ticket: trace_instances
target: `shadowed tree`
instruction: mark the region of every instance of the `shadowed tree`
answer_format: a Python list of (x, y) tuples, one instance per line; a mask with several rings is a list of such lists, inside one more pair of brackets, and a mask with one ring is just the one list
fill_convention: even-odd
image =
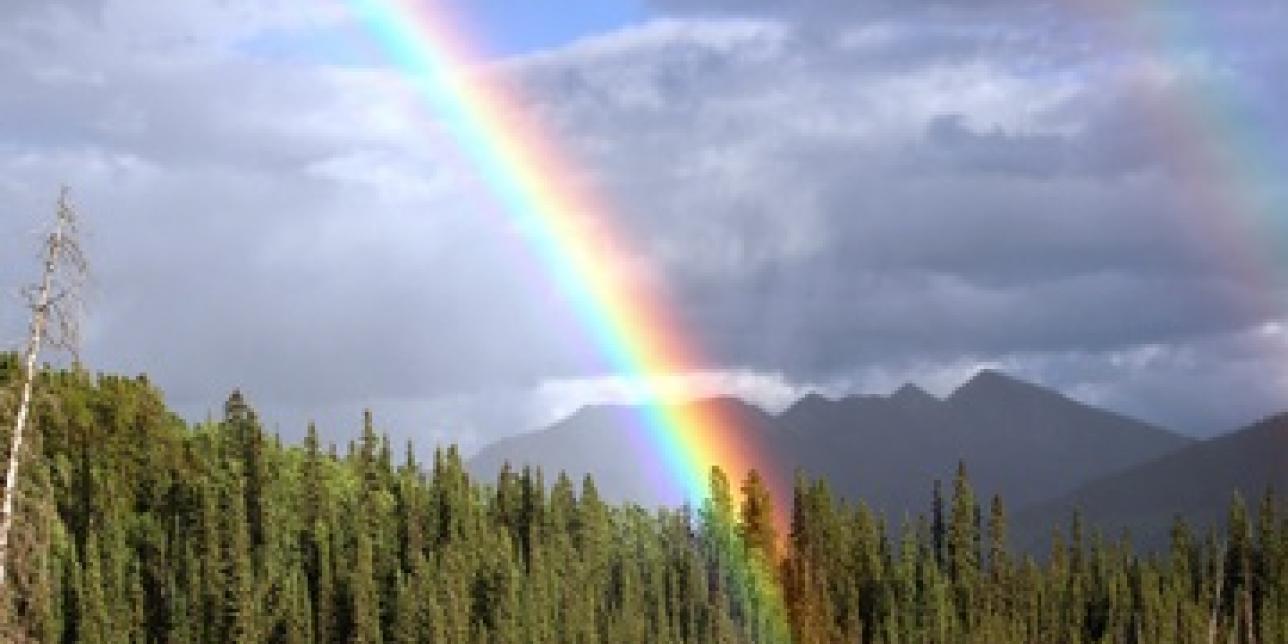
[(767, 566), (775, 566), (778, 560), (777, 547), (777, 535), (775, 525), (775, 512), (771, 494), (759, 472), (755, 469), (751, 469), (747, 473), (740, 487), (742, 498), (739, 529), (746, 548), (756, 556)]

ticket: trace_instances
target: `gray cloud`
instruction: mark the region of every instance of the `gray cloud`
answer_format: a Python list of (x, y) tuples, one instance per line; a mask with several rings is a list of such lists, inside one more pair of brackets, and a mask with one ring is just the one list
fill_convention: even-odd
[[(657, 31), (684, 35), (685, 45), (640, 43), (631, 51), (597, 50), (574, 71), (557, 66), (546, 92), (573, 114), (596, 114), (595, 120), (553, 117), (577, 125), (565, 134), (586, 141), (591, 168), (629, 167), (605, 173), (630, 212), (629, 220), (670, 264), (678, 299), (719, 363), (785, 371), (802, 380), (825, 380), (883, 365), (1022, 355), (1028, 364), (1047, 354), (1096, 358), (1159, 342), (1203, 345), (1213, 363), (1222, 361), (1216, 340), (1283, 316), (1278, 267), (1252, 229), (1263, 224), (1267, 214), (1237, 203), (1245, 186), (1217, 161), (1196, 159), (1229, 145), (1218, 123), (1197, 115), (1207, 83), (1260, 87), (1263, 42), (1223, 53), (1215, 71), (1134, 51), (1075, 51), (1078, 44), (1059, 40), (1042, 47), (1022, 38), (1023, 60), (963, 46), (952, 60), (929, 48), (895, 59), (883, 53), (928, 37), (914, 22), (816, 40), (817, 33), (772, 20), (708, 23), (705, 34), (684, 22)], [(1182, 395), (1146, 415), (1202, 430), (1282, 405), (1282, 396), (1272, 387), (1248, 387), (1255, 392), (1219, 411)], [(601, 149), (600, 123), (645, 122), (650, 127), (612, 135), (617, 144)], [(1283, 116), (1267, 112), (1252, 124), (1262, 136), (1283, 138)], [(1071, 388), (1079, 386), (1069, 367), (1064, 375), (1043, 372), (1042, 379)], [(1162, 370), (1151, 372), (1159, 391), (1171, 389)], [(633, 78), (630, 94), (604, 88)], [(705, 39), (712, 42), (701, 55), (686, 51)]]
[(782, 16), (805, 16), (823, 18), (850, 17), (868, 17), (912, 10), (937, 9), (970, 10), (993, 10), (1001, 8), (1044, 6), (1051, 3), (1013, 0), (923, 0), (910, 2), (897, 0), (799, 0), (788, 2), (780, 0), (652, 0), (651, 4), (661, 10), (685, 13), (716, 14), (726, 13), (739, 14), (756, 14)]
[[(610, 203), (640, 259), (657, 270), (679, 315), (693, 330), (730, 387), (776, 401), (790, 391), (881, 388), (906, 377), (944, 384), (980, 364), (998, 364), (1078, 395), (1197, 432), (1211, 432), (1285, 404), (1281, 342), (1272, 324), (1285, 314), (1275, 249), (1257, 217), (1232, 218), (1235, 196), (1261, 190), (1270, 205), (1283, 195), (1206, 150), (1264, 166), (1277, 160), (1229, 149), (1220, 118), (1204, 121), (1194, 97), (1220, 83), (1263, 141), (1282, 141), (1287, 130), (1274, 71), (1287, 50), (1266, 26), (1248, 27), (1240, 44), (1196, 42), (1195, 56), (1155, 52), (1004, 7), (1001, 1), (976, 5), (977, 19), (889, 11), (879, 19), (841, 22), (826, 30), (742, 3), (702, 4), (743, 17), (664, 19), (497, 66), (525, 88), (527, 104)], [(120, 0), (83, 12), (28, 3), (6, 6), (21, 18), (0, 29), (0, 251), (18, 257), (61, 180), (73, 184), (92, 231), (91, 252), (98, 268), (87, 349), (92, 364), (111, 370), (148, 371), (186, 413), (198, 418), (234, 386), (243, 386), (289, 436), (315, 415), (336, 437), (347, 435), (361, 405), (374, 404), (397, 434), (478, 443), (549, 419), (549, 409), (603, 398), (605, 365), (573, 309), (430, 108), (389, 68), (258, 57), (241, 44), (285, 30), (331, 29), (340, 18), (295, 4), (203, 4), (126, 29), (146, 5)], [(30, 278), (30, 268), (8, 261), (0, 269), (4, 285)], [(21, 318), (7, 305), (0, 317), (6, 340), (21, 334)]]

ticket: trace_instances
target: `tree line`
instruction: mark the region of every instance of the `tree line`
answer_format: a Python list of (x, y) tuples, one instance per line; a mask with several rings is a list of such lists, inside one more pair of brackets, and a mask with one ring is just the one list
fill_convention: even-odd
[[(764, 642), (827, 643), (1288, 643), (1288, 514), (1269, 490), (1250, 508), (1236, 495), (1223, 529), (1199, 531), (1177, 519), (1169, 550), (1137, 553), (1126, 536), (1102, 536), (1073, 515), (1068, 525), (1054, 526), (1049, 553), (1034, 558), (1009, 547), (1002, 499), (978, 499), (963, 465), (945, 490), (935, 483), (926, 514), (891, 522), (863, 505), (834, 497), (825, 482), (796, 478), (788, 534), (777, 534), (772, 497), (755, 471), (735, 482), (713, 469), (710, 498), (700, 507), (651, 509), (603, 501), (592, 480), (506, 467), (495, 480), (475, 481), (452, 446), (435, 451), (430, 463), (419, 463), (411, 444), (395, 449), (366, 413), (356, 440), (342, 448), (323, 444), (312, 425), (300, 445), (287, 445), (266, 430), (239, 392), (228, 397), (221, 418), (190, 425), (170, 411), (147, 379), (91, 374), (75, 369), (41, 371), (33, 410), (33, 434), (19, 500), (13, 567), (15, 588), (3, 601), (9, 641), (84, 643), (476, 644), (643, 642), (667, 644)], [(10, 392), (22, 369), (16, 355), (0, 355), (0, 390)], [(0, 417), (11, 417), (15, 397), (0, 395)]]

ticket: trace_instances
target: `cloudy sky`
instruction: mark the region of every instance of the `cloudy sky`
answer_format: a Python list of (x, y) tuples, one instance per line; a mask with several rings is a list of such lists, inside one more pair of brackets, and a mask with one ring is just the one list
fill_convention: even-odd
[[(886, 392), (909, 380), (944, 394), (981, 366), (997, 366), (1077, 397), (1197, 435), (1209, 435), (1288, 406), (1287, 232), (1288, 11), (1280, 1), (1244, 0), (1145, 13), (1131, 2), (654, 0), (460, 1), (457, 17), (490, 52), (482, 65), (522, 89), (521, 104), (612, 208), (606, 215), (625, 234), (711, 362), (691, 383), (701, 393), (736, 393), (775, 409), (805, 392)], [(623, 398), (628, 390), (587, 347), (587, 331), (557, 301), (549, 278), (451, 133), (345, 3), (310, 0), (7, 0), (0, 9), (0, 340), (15, 349), (24, 334), (18, 287), (35, 276), (34, 247), (60, 183), (70, 184), (88, 230), (94, 277), (88, 311), (85, 359), (96, 370), (149, 374), (185, 416), (201, 420), (238, 385), (285, 436), (298, 436), (309, 417), (338, 441), (350, 435), (368, 405), (392, 434), (426, 443), (452, 439), (470, 451), (497, 437), (540, 426), (586, 403)]]

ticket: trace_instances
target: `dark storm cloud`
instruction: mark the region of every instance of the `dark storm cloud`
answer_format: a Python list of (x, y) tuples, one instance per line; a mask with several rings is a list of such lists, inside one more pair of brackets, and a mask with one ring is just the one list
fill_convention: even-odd
[[(1238, 47), (1197, 43), (1204, 55), (1158, 54), (1000, 2), (971, 3), (972, 16), (934, 10), (916, 15), (882, 2), (880, 19), (835, 22), (825, 30), (761, 3), (664, 3), (667, 8), (719, 9), (742, 17), (665, 19), (497, 66), (525, 88), (528, 106), (584, 171), (577, 178), (602, 189), (641, 262), (656, 268), (676, 308), (732, 387), (774, 400), (815, 386), (837, 391), (887, 385), (907, 377), (951, 384), (979, 364), (999, 365), (1082, 396), (1196, 431), (1210, 431), (1286, 403), (1279, 377), (1279, 274), (1255, 258), (1259, 239), (1216, 222), (1177, 152), (1175, 123), (1207, 83), (1219, 82), (1256, 117), (1247, 127), (1268, 142), (1283, 141), (1286, 126), (1274, 73), (1287, 50), (1264, 24), (1244, 30)], [(22, 18), (0, 33), (0, 221), (6, 256), (15, 256), (61, 180), (72, 183), (90, 225), (98, 286), (91, 304), (89, 356), (104, 369), (148, 372), (190, 416), (217, 407), (226, 390), (239, 385), (291, 435), (313, 414), (342, 437), (364, 403), (385, 411), (391, 429), (477, 444), (576, 404), (614, 394), (600, 352), (522, 229), (507, 218), (436, 117), (392, 70), (259, 59), (236, 45), (278, 27), (323, 24), (334, 17), (310, 15), (311, 3), (195, 3), (164, 18), (149, 19), (150, 4), (121, 0), (84, 15), (24, 6)], [(6, 261), (0, 279), (15, 285), (31, 271)], [(841, 3), (813, 2), (811, 16), (843, 11)], [(1231, 392), (1216, 406), (1195, 395), (1204, 390)], [(5, 319), (6, 339), (20, 335), (19, 319)]]
[[(1257, 40), (1212, 59), (1217, 70), (1186, 66), (1183, 51), (1163, 60), (1133, 49), (1087, 50), (1081, 41), (1018, 39), (1016, 49), (979, 46), (994, 35), (968, 29), (952, 35), (953, 50), (905, 45), (935, 39), (938, 28), (913, 21), (827, 36), (778, 21), (733, 21), (704, 32), (671, 26), (684, 44), (597, 51), (591, 61), (531, 71), (540, 95), (559, 97), (551, 118), (584, 141), (590, 157), (625, 203), (629, 224), (669, 264), (677, 300), (720, 363), (783, 371), (796, 381), (821, 382), (887, 365), (999, 360), (1018, 371), (1046, 363), (1033, 377), (1076, 391), (1088, 372), (1108, 381), (1107, 357), (1157, 343), (1201, 355), (1195, 361), (1212, 363), (1213, 388), (1228, 386), (1233, 372), (1226, 339), (1283, 316), (1275, 265), (1249, 268), (1240, 256), (1258, 255), (1264, 242), (1213, 212), (1210, 190), (1237, 201), (1238, 177), (1194, 175), (1187, 145), (1202, 153), (1228, 146), (1218, 123), (1201, 120), (1195, 96), (1216, 81), (1240, 88), (1265, 86), (1266, 43)], [(1227, 407), (1217, 408), (1180, 395), (1163, 411), (1158, 392), (1201, 389), (1202, 369), (1179, 374), (1173, 384), (1163, 368), (1135, 375), (1131, 364), (1114, 366), (1125, 391), (1150, 391), (1150, 405), (1127, 405), (1134, 411), (1203, 431), (1284, 405), (1282, 389), (1251, 385)], [(1252, 126), (1274, 141), (1285, 136), (1284, 115), (1264, 111)], [(624, 120), (650, 126), (626, 133), (611, 126)], [(1257, 219), (1253, 209), (1234, 217)], [(1281, 352), (1274, 341), (1260, 350)], [(656, 159), (668, 159), (659, 177)]]

